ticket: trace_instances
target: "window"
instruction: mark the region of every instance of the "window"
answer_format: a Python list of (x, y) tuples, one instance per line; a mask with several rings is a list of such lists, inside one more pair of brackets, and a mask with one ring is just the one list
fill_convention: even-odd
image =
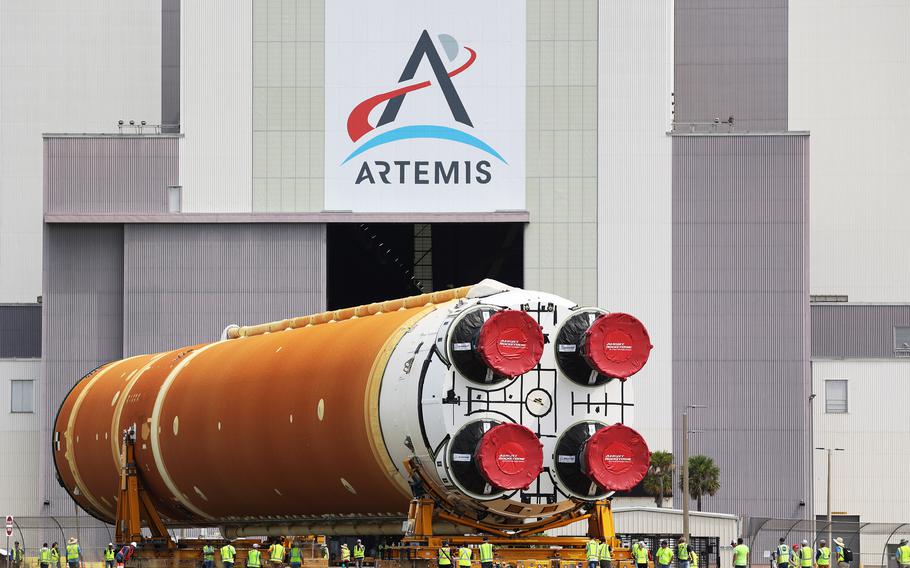
[(34, 380), (11, 380), (11, 413), (32, 413), (35, 411)]
[(829, 379), (825, 381), (825, 413), (848, 413), (848, 381), (845, 379)]
[(902, 327), (894, 326), (894, 351), (899, 354), (910, 354), (910, 327)]

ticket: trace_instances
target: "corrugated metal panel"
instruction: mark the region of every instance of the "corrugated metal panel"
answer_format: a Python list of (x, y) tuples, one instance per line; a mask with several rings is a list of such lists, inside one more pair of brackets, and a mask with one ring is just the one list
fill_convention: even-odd
[(161, 5), (161, 100), (162, 132), (179, 132), (180, 118), (180, 10), (181, 0), (162, 0)]
[(325, 275), (325, 225), (265, 224), (154, 225), (125, 225), (125, 289), (124, 352), (128, 355), (160, 351), (200, 342), (216, 341), (226, 325), (258, 323), (321, 311), (326, 306)]
[(672, 276), (671, 139), (666, 135), (672, 119), (671, 109), (673, 40), (672, 35), (673, 3), (655, 1), (615, 0), (600, 4), (598, 115), (598, 239), (589, 246), (595, 247), (598, 260), (598, 306), (633, 313), (648, 326), (654, 348), (647, 366), (629, 383), (637, 400), (633, 425), (646, 437), (652, 450), (669, 450), (672, 446), (671, 399), (667, 396), (672, 384)]
[(45, 227), (44, 284), (44, 368), (39, 400), (44, 402), (42, 421), (42, 482), (43, 498), (52, 504), (42, 511), (48, 514), (73, 514), (74, 504), (55, 479), (55, 470), (49, 451), (53, 424), (59, 405), (74, 384), (88, 372), (106, 362), (121, 358), (123, 341), (122, 329), (123, 313), (123, 228), (118, 225), (49, 225)]
[(787, 129), (788, 77), (788, 0), (675, 0), (675, 107), (677, 123), (711, 123), (715, 117), (725, 121), (731, 116), (735, 117), (736, 131), (781, 131)]
[(167, 186), (178, 184), (178, 139), (173, 136), (125, 136), (79, 137), (67, 136), (55, 137), (48, 135), (45, 139), (45, 213), (163, 213), (167, 211)]
[(41, 358), (41, 304), (23, 304), (21, 305), (0, 305), (0, 358)]
[[(812, 514), (799, 501), (808, 501), (809, 485), (807, 403), (809, 390), (808, 169), (808, 135), (783, 135), (779, 136), (674, 136), (673, 141), (673, 422), (679, 426), (681, 414), (689, 404), (706, 404), (708, 408), (695, 410), (689, 427), (703, 431), (692, 436), (691, 454), (706, 454), (715, 460), (721, 471), (720, 492), (704, 501), (708, 509), (745, 515), (799, 518)], [(673, 453), (681, 455), (681, 432), (676, 429)], [(779, 463), (783, 454), (786, 465), (769, 472), (769, 463)]]
[(247, 212), (251, 210), (252, 158), (252, 6), (261, 2), (225, 2), (218, 0), (191, 0), (182, 2), (180, 78), (181, 92), (181, 130), (185, 136), (181, 143), (183, 200), (183, 210), (189, 212)]
[[(39, 416), (41, 409), (38, 402), (37, 392), (41, 373), (41, 362), (37, 360), (0, 360), (0, 498), (5, 509), (15, 516), (21, 515), (38, 514), (38, 469), (40, 449), (43, 444), (40, 437)], [(37, 411), (33, 413), (10, 413), (12, 399), (11, 380), (33, 380), (35, 391), (35, 407)]]
[(895, 326), (910, 327), (910, 305), (887, 305), (841, 304), (824, 305), (816, 304), (811, 309), (812, 337), (812, 358), (893, 358), (897, 356), (894, 349), (894, 330)]

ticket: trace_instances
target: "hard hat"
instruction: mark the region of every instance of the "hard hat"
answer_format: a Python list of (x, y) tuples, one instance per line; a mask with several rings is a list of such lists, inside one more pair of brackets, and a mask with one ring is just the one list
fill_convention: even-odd
[(109, 542), (108, 546), (113, 546), (113, 543), (111, 542)]
[(259, 548), (259, 544), (258, 543), (254, 543), (253, 546), (254, 549), (258, 549)]
[(808, 542), (806, 539), (803, 539), (801, 544), (803, 545), (801, 546), (808, 546), (809, 543)]
[(138, 546), (137, 542), (134, 541), (129, 544), (132, 544), (130, 545), (134, 547)]

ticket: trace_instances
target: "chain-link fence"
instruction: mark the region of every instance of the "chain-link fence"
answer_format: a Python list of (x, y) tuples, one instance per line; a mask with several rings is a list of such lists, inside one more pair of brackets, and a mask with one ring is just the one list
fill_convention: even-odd
[[(852, 551), (853, 555), (852, 567), (879, 568), (898, 568), (894, 555), (902, 538), (910, 539), (910, 523), (883, 523), (861, 522), (856, 518), (849, 520), (841, 518), (833, 519), (830, 524), (825, 520), (758, 518), (750, 518), (744, 525), (743, 536), (752, 549), (752, 563), (756, 564), (765, 551), (774, 551), (781, 537), (789, 544), (800, 544), (804, 539), (816, 549), (819, 541), (824, 540), (830, 545), (829, 537), (843, 539), (844, 546)], [(766, 562), (770, 564), (770, 557)]]

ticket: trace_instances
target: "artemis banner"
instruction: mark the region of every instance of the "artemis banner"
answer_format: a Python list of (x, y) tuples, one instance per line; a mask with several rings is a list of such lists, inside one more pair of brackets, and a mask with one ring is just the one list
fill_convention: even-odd
[(459, 212), (525, 209), (525, 0), (462, 0), (457, 2), (332, 0), (326, 3), (325, 104), (325, 209), (365, 212)]

